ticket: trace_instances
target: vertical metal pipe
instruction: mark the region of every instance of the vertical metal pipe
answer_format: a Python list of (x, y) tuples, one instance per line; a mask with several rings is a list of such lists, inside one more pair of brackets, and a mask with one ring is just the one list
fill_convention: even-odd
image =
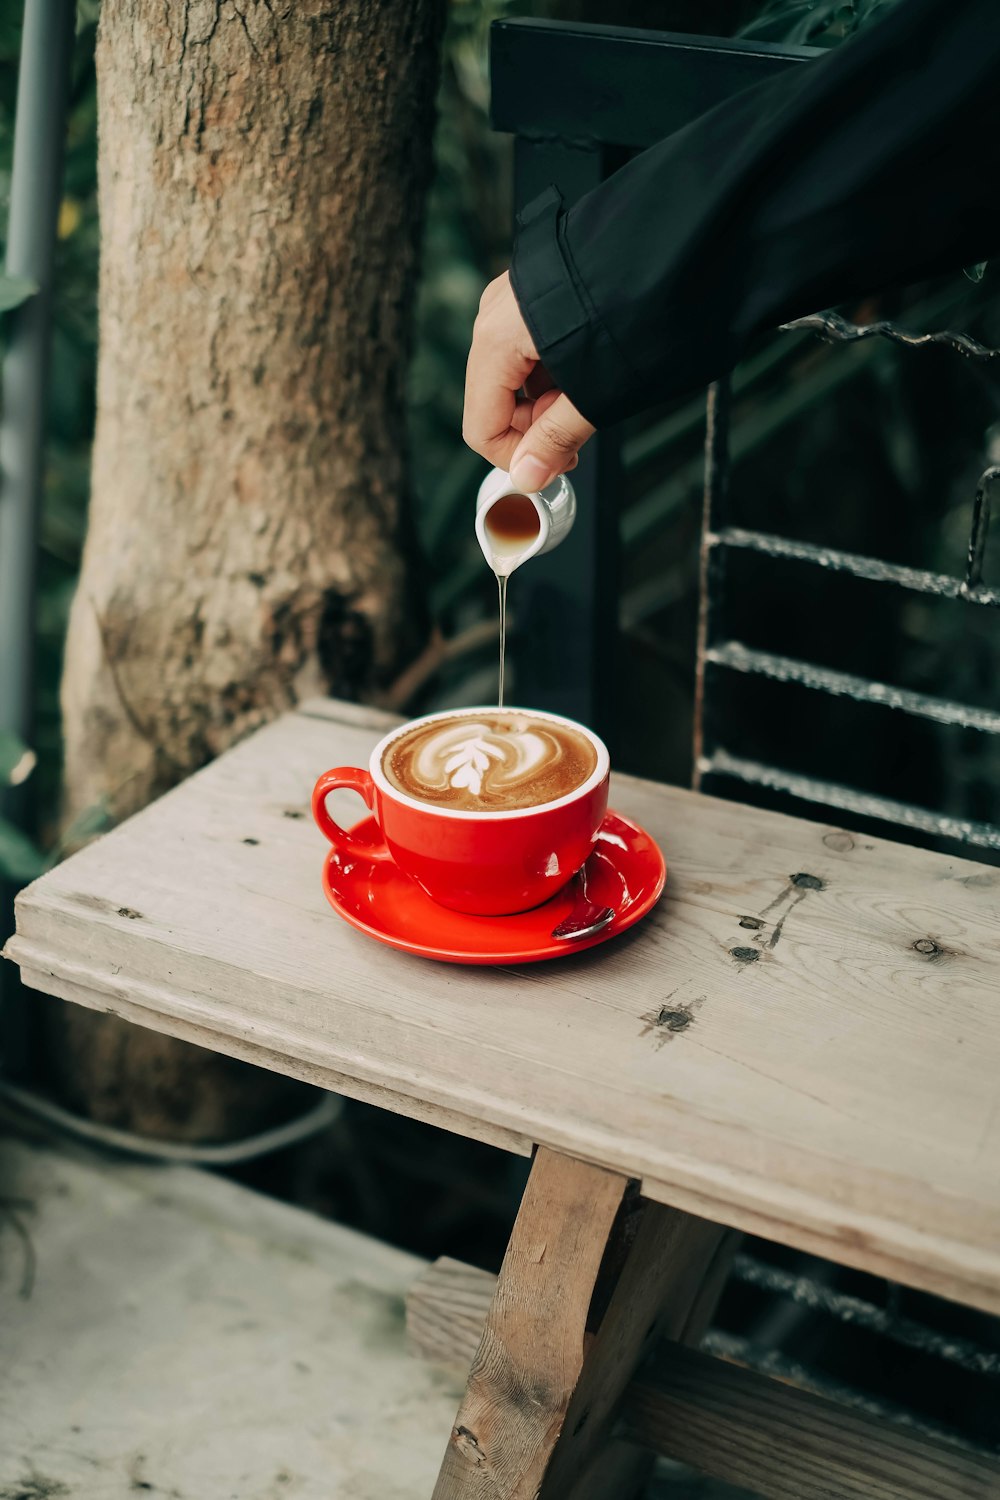
[[(10, 202), (7, 231), (6, 268), (8, 275), (29, 278), (39, 290), (8, 315), (0, 394), (0, 730), (12, 731), (28, 743), (33, 738), (36, 568), (51, 322), (53, 265), (61, 185), (71, 60), (75, 31), (75, 0), (25, 0), (16, 108)], [(23, 1072), (28, 1051), (26, 1015), (14, 966), (0, 963), (0, 993), (4, 1071)], [(27, 801), (23, 791), (13, 792), (0, 786), (0, 814), (19, 822), (25, 819)], [(0, 879), (0, 943), (13, 928), (13, 888)]]
[(703, 511), (699, 571), (699, 609), (697, 634), (693, 742), (692, 786), (694, 790), (702, 790), (707, 737), (707, 651), (714, 642), (717, 609), (720, 605), (724, 563), (717, 535), (724, 525), (730, 466), (729, 439), (729, 422), (731, 398), (730, 380), (727, 375), (709, 387), (707, 396)]
[(49, 354), (54, 250), (61, 189), (63, 148), (75, 19), (75, 0), (26, 0), (19, 70), (6, 259), (7, 274), (31, 279), (39, 290), (9, 315), (0, 400), (0, 728), (30, 739), (33, 716), (34, 597)]
[(992, 485), (1000, 476), (1000, 465), (995, 464), (988, 467), (980, 477), (974, 502), (965, 578), (961, 593), (968, 594), (981, 586), (984, 560), (990, 518)]

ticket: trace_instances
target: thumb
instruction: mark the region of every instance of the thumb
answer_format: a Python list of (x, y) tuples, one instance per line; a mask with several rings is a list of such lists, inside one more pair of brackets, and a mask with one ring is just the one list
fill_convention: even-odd
[(546, 392), (535, 404), (535, 415), (531, 426), (514, 452), (509, 471), (513, 482), (524, 492), (540, 491), (559, 474), (573, 466), (578, 450), (595, 431), (564, 393)]

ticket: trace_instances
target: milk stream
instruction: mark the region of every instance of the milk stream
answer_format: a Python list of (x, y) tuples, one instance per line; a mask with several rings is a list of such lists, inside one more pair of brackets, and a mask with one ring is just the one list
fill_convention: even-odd
[(507, 586), (510, 575), (523, 559), (525, 553), (537, 539), (540, 529), (540, 521), (534, 505), (526, 495), (511, 494), (501, 498), (489, 511), (484, 527), (490, 548), (489, 561), (498, 582), (500, 625), (499, 678), (498, 705), (502, 710), (504, 701)]
[(500, 627), (499, 648), (499, 673), (498, 706), (501, 710), (504, 705), (505, 647), (506, 625), (506, 603), (508, 575), (497, 573), (499, 595)]

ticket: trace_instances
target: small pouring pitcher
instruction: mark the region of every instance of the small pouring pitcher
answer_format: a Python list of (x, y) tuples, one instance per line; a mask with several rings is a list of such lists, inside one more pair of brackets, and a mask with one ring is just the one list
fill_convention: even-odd
[[(488, 563), (496, 573), (506, 576), (530, 558), (550, 551), (567, 536), (575, 520), (577, 507), (574, 489), (565, 475), (560, 475), (543, 490), (529, 493), (516, 486), (506, 471), (494, 468), (485, 478), (478, 491), (475, 528), (478, 540)], [(538, 516), (539, 530), (521, 550), (505, 550), (501, 553), (492, 543), (486, 525), (489, 513), (498, 502), (510, 495), (523, 496), (531, 502)]]

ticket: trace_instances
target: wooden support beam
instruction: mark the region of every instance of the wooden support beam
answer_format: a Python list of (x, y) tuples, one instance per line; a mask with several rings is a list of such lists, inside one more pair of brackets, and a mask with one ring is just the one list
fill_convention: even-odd
[[(726, 1232), (709, 1223), (640, 1199), (624, 1177), (542, 1148), (538, 1151), (489, 1307), (433, 1500), (560, 1500), (605, 1494), (623, 1500), (640, 1492), (651, 1462), (624, 1444), (609, 1444), (610, 1428), (629, 1378), (664, 1332), (682, 1337), (700, 1303), (698, 1294)], [(465, 1348), (471, 1343), (471, 1312), (478, 1290), (475, 1275), (462, 1277), (460, 1332)], [(434, 1317), (427, 1324), (434, 1338)]]
[(627, 1390), (620, 1413), (626, 1433), (634, 1440), (730, 1483), (750, 1488), (764, 1500), (911, 1500), (996, 1500), (1000, 1493), (1000, 1465), (805, 1391), (691, 1349), (665, 1344)]
[[(602, 1452), (625, 1391), (634, 1374), (663, 1338), (700, 1340), (714, 1307), (700, 1295), (706, 1279), (718, 1294), (717, 1256), (732, 1237), (717, 1225), (636, 1197), (634, 1226), (628, 1250), (612, 1270), (607, 1305), (599, 1319), (567, 1411), (563, 1432), (553, 1451), (538, 1500), (558, 1500), (577, 1493), (575, 1486)], [(620, 1491), (609, 1483), (602, 1492), (609, 1500), (618, 1500)]]
[[(1000, 1464), (899, 1427), (668, 1340), (627, 1384), (616, 1411), (618, 1447), (634, 1444), (686, 1463), (718, 1479), (750, 1489), (764, 1500), (928, 1500), (996, 1500), (1000, 1493)], [(439, 1260), (415, 1281), (406, 1300), (410, 1344), (424, 1356), (446, 1364), (463, 1365), (473, 1356), (490, 1306), (495, 1277), (451, 1260)], [(600, 1477), (601, 1453), (573, 1500), (615, 1493)]]

